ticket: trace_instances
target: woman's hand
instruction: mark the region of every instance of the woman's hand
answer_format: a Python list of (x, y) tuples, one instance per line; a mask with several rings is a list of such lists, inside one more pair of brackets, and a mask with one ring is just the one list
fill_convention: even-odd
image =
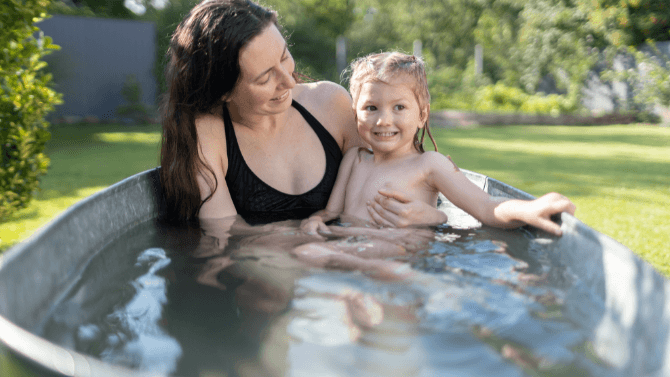
[(404, 192), (394, 189), (383, 188), (379, 190), (373, 202), (369, 202), (367, 208), (372, 219), (379, 225), (390, 227), (406, 227), (416, 225), (438, 225), (447, 222), (447, 214), (428, 204), (420, 201), (413, 200)]
[(557, 236), (561, 236), (562, 232), (559, 225), (554, 222), (549, 218), (553, 215), (565, 212), (574, 215), (576, 207), (568, 198), (558, 193), (553, 192), (544, 195), (537, 199), (527, 202), (520, 220), (528, 224), (548, 232)]

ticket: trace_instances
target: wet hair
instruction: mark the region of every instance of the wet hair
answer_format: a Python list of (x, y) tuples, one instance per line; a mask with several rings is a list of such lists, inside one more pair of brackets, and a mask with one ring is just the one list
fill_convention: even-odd
[(349, 89), (353, 99), (354, 114), (356, 112), (356, 108), (361, 89), (365, 82), (382, 82), (387, 83), (392, 79), (404, 75), (413, 79), (413, 91), (422, 115), (427, 116), (420, 136), (420, 129), (415, 133), (413, 144), (416, 150), (422, 153), (426, 151), (423, 146), (424, 138), (427, 133), (437, 152), (437, 146), (429, 128), (429, 109), (430, 99), (424, 62), (418, 57), (397, 52), (372, 54), (355, 60), (351, 63), (349, 70)]
[[(165, 219), (173, 221), (197, 220), (197, 215), (203, 203), (209, 200), (218, 186), (213, 170), (200, 158), (195, 120), (197, 115), (210, 113), (223, 104), (222, 98), (232, 92), (240, 77), (241, 68), (239, 62), (240, 51), (255, 37), (259, 35), (270, 25), (278, 26), (276, 12), (247, 0), (206, 0), (195, 6), (186, 16), (173, 33), (167, 53), (165, 75), (168, 88), (161, 102), (161, 112), (163, 131), (161, 150), (161, 181), (166, 207)], [(207, 181), (212, 194), (202, 201), (197, 179), (197, 174), (202, 174)]]

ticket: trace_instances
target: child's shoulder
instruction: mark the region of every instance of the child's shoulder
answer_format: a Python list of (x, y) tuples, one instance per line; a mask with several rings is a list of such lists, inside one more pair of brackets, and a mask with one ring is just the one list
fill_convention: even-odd
[(446, 169), (456, 171), (460, 170), (452, 160), (450, 156), (446, 156), (438, 152), (434, 151), (427, 151), (421, 154), (421, 163), (434, 168), (441, 169)]
[(373, 152), (369, 149), (364, 147), (352, 147), (346, 151), (344, 156), (343, 159), (353, 159), (357, 156), (359, 160), (367, 156), (372, 156)]

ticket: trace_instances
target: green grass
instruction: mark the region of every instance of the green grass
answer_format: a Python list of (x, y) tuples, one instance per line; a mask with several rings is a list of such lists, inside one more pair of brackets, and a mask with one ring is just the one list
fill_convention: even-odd
[(473, 129), (435, 129), (434, 134), (440, 152), (450, 155), (459, 167), (485, 174), (536, 196), (552, 191), (557, 191), (569, 197), (577, 206), (576, 217), (594, 229), (619, 241), (653, 265), (666, 276), (670, 276), (670, 128), (640, 125), (588, 127), (540, 126), (485, 127)]
[[(655, 126), (627, 125), (588, 127), (539, 126), (486, 127), (471, 129), (434, 129), (440, 152), (450, 155), (460, 167), (482, 173), (537, 196), (553, 190), (566, 195), (577, 205), (576, 217), (593, 228), (617, 240), (637, 253), (666, 275), (670, 276), (670, 167), (670, 129)], [(0, 225), (0, 251), (26, 238), (72, 204), (130, 175), (155, 167), (158, 161), (159, 126), (62, 125), (51, 127), (52, 139), (46, 147), (52, 166), (40, 185), (42, 190), (28, 208), (22, 210)]]
[(46, 152), (52, 161), (47, 175), (43, 177), (38, 194), (28, 207), (17, 212), (0, 224), (0, 252), (26, 238), (61, 212), (73, 204), (98, 191), (131, 175), (158, 166), (158, 148), (160, 137), (160, 125), (138, 126), (114, 125), (80, 124), (81, 125), (56, 125), (51, 127), (52, 139), (47, 143)]

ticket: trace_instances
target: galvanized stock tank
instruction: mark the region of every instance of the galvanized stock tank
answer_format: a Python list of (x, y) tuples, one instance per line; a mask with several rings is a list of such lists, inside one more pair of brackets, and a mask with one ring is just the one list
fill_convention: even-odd
[[(39, 336), (53, 309), (76, 285), (89, 262), (111, 242), (118, 242), (134, 226), (157, 218), (160, 211), (158, 168), (126, 179), (76, 204), (28, 239), (0, 255), (0, 363), (0, 373), (18, 371), (27, 376), (132, 376), (155, 375), (106, 363), (98, 359), (52, 343)], [(593, 230), (572, 216), (563, 213), (561, 218), (564, 235), (559, 238), (548, 238), (544, 245), (553, 264), (563, 266), (563, 272), (586, 283), (582, 295), (592, 302), (588, 310), (592, 328), (594, 353), (608, 364), (613, 376), (670, 376), (670, 370), (670, 286), (667, 280), (630, 250), (608, 237)], [(501, 182), (474, 172), (464, 171), (471, 180), (492, 195), (528, 199), (532, 196)], [(446, 202), (440, 206), (452, 218), (466, 215)], [(572, 308), (578, 317), (580, 307)]]

